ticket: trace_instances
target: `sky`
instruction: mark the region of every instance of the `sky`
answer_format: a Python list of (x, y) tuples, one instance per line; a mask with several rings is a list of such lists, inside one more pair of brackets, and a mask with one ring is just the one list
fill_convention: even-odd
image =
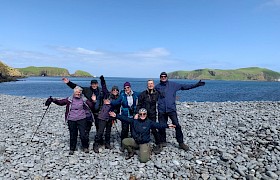
[(66, 68), (71, 74), (78, 70), (86, 71), (96, 76), (103, 75), (109, 77), (136, 77), (153, 78), (158, 77), (162, 71), (169, 72), (180, 70), (188, 71), (207, 68), (214, 69), (234, 69), (248, 67), (261, 67), (280, 72), (280, 0), (23, 0), (0, 0), (0, 60), (11, 67), (20, 68), (31, 66), (46, 66)]

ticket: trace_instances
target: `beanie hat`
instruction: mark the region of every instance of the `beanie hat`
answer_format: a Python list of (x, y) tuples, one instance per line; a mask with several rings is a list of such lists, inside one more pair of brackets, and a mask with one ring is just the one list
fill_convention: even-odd
[(91, 84), (95, 84), (99, 82), (98, 81), (94, 79), (92, 81), (91, 79)]
[(165, 72), (161, 72), (160, 76), (167, 76), (167, 73)]
[(118, 86), (113, 86), (111, 90), (111, 91), (115, 90), (119, 91), (119, 90)]
[(138, 112), (139, 113), (147, 113), (147, 110), (145, 108), (141, 108)]
[(124, 85), (124, 87), (128, 86), (131, 87), (131, 84), (129, 82), (125, 82)]

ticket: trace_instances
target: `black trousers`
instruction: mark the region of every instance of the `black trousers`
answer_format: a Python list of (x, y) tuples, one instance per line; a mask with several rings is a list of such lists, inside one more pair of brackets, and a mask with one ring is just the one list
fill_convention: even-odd
[[(152, 127), (151, 132), (153, 135), (155, 140), (155, 144), (159, 144), (160, 142), (160, 138), (161, 138), (159, 133), (157, 129), (153, 128)], [(148, 116), (149, 119), (155, 122), (156, 122), (156, 117), (152, 116)]]
[(100, 144), (104, 143), (103, 142), (103, 137), (104, 131), (105, 129), (105, 142), (106, 144), (110, 144), (111, 129), (112, 127), (112, 120), (104, 121), (106, 120), (99, 120), (98, 129), (98, 130), (95, 137), (95, 143)]
[(122, 140), (126, 138), (128, 138), (129, 128), (130, 130), (130, 124), (126, 122), (123, 122), (122, 120), (121, 125), (122, 129), (121, 130), (121, 142), (122, 144)]
[(89, 140), (87, 134), (86, 136), (86, 132), (87, 120), (85, 119), (81, 119), (83, 120), (73, 121), (68, 120), (68, 127), (70, 135), (70, 150), (74, 151), (76, 148), (78, 133), (79, 132), (82, 145), (83, 148), (88, 148), (89, 146)]
[[(183, 134), (181, 128), (181, 127), (178, 121), (177, 112), (175, 111), (171, 112), (169, 112), (163, 113), (159, 112), (158, 115), (158, 117), (159, 123), (163, 124), (167, 124), (168, 118), (169, 116), (170, 120), (171, 118), (172, 124), (176, 125), (175, 132), (176, 130), (176, 139), (178, 143), (183, 143)], [(160, 141), (161, 143), (165, 143), (166, 141), (166, 129), (159, 129), (158, 131), (160, 135)]]

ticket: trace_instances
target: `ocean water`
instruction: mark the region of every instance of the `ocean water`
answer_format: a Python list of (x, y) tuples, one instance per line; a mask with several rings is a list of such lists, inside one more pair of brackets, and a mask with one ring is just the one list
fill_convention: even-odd
[[(204, 86), (189, 90), (181, 91), (177, 91), (177, 100), (182, 102), (184, 101), (195, 102), (204, 102), (247, 101), (280, 101), (280, 82), (268, 82), (246, 81), (222, 81), (206, 80), (206, 85)], [(0, 94), (4, 94), (21, 96), (46, 98), (50, 96), (61, 98), (65, 98), (72, 94), (73, 90), (66, 85), (61, 79), (61, 77), (29, 77), (20, 80), (20, 81), (0, 83)], [(147, 78), (127, 78), (105, 77), (106, 82), (109, 89), (114, 85), (117, 85), (121, 90), (126, 81), (130, 82), (134, 91), (140, 92), (146, 89)], [(90, 82), (93, 78), (84, 78), (70, 77), (69, 79), (73, 82), (81, 86), (90, 86)], [(168, 80), (184, 84), (192, 84), (198, 82), (193, 80), (173, 79)], [(158, 78), (154, 80), (156, 84), (159, 82)], [(100, 82), (98, 78), (94, 78), (97, 79)]]

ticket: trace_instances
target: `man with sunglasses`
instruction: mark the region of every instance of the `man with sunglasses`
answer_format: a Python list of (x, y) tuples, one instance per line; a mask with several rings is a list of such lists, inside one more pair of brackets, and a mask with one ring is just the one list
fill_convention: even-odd
[(175, 128), (175, 125), (171, 124), (162, 124), (152, 121), (151, 120), (147, 118), (147, 111), (145, 108), (141, 108), (138, 112), (138, 117), (137, 119), (117, 114), (114, 112), (109, 112), (110, 116), (115, 117), (123, 122), (126, 122), (130, 124), (132, 129), (131, 134), (132, 132), (132, 138), (126, 138), (122, 140), (122, 145), (123, 143), (124, 148), (126, 148), (128, 152), (126, 159), (130, 159), (134, 156), (135, 152), (134, 150), (139, 148), (139, 158), (140, 162), (145, 163), (150, 160), (150, 156), (151, 154), (149, 142), (150, 142), (150, 130), (154, 128), (159, 129), (171, 128)]
[[(168, 118), (170, 118), (173, 124), (176, 125), (176, 139), (179, 144), (179, 148), (183, 149), (183, 150), (187, 151), (189, 148), (183, 141), (183, 134), (178, 120), (176, 108), (176, 92), (180, 90), (189, 90), (200, 86), (204, 86), (206, 82), (199, 81), (198, 83), (194, 84), (180, 84), (175, 82), (169, 81), (168, 80), (167, 73), (163, 71), (160, 75), (160, 83), (155, 86), (155, 88), (158, 92), (159, 93), (158, 106), (158, 117), (159, 123), (163, 124), (167, 124)], [(159, 131), (160, 137), (160, 141), (161, 147), (162, 147), (166, 145), (166, 133), (165, 129), (160, 129)]]

